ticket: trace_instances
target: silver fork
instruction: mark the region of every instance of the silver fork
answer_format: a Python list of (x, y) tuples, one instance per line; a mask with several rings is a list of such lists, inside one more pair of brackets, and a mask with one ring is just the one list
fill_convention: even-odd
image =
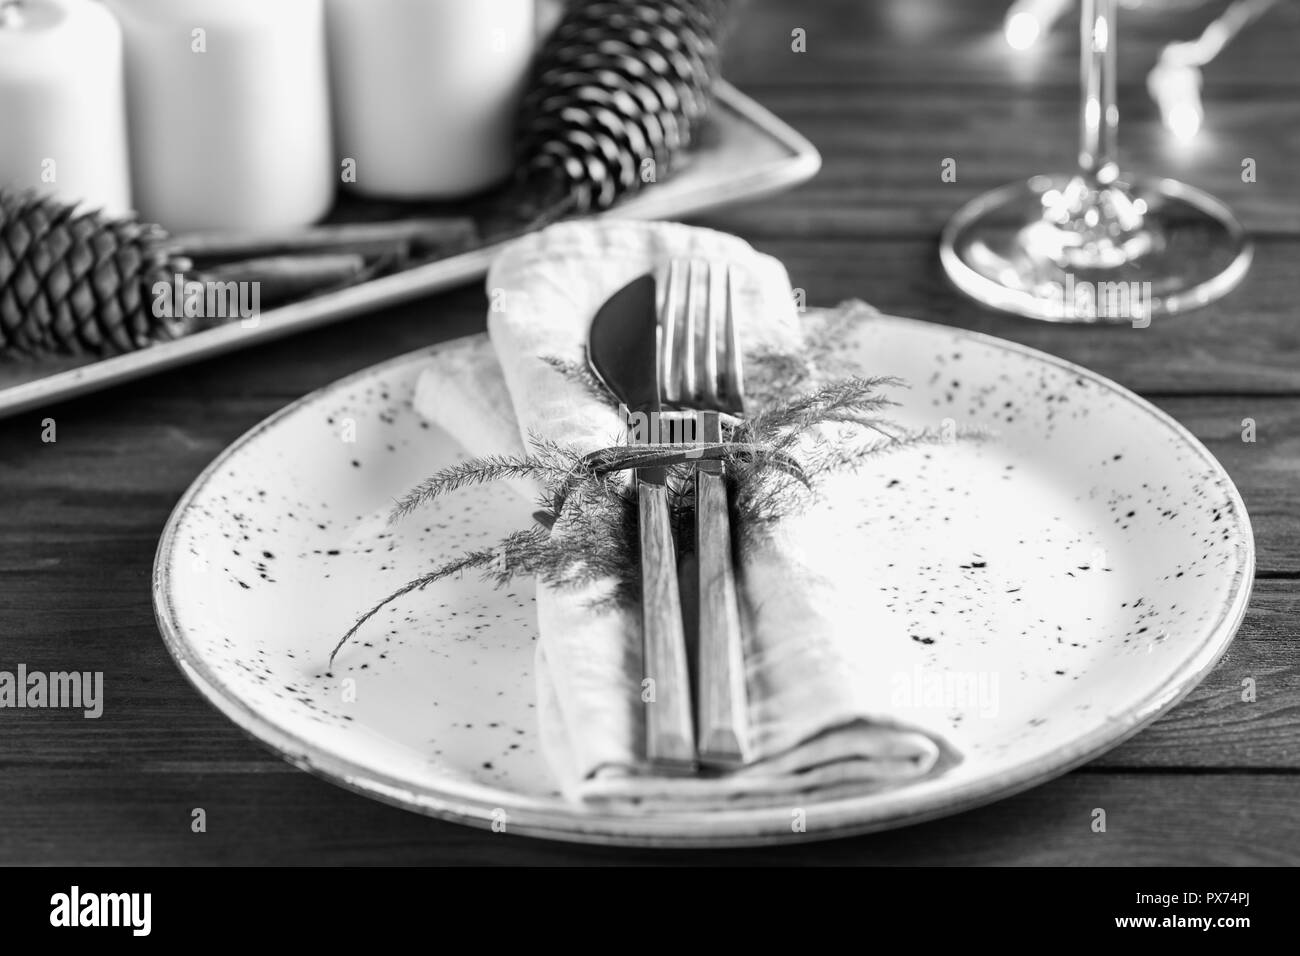
[[(748, 754), (746, 675), (733, 559), (724, 463), (710, 459), (696, 464), (696, 544), (699, 606), (697, 750), (701, 764), (730, 768), (745, 762)], [(697, 441), (722, 441), (720, 412), (738, 416), (744, 414), (743, 364), (735, 315), (731, 266), (701, 259), (673, 260), (667, 268), (666, 302), (661, 312), (661, 393), (666, 403), (695, 412)]]

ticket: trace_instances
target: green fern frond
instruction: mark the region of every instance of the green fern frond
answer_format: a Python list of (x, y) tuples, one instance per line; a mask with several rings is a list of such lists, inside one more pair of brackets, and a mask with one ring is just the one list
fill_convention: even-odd
[[(640, 599), (638, 512), (634, 483), (614, 477), (624, 468), (653, 466), (666, 468), (671, 520), (680, 553), (693, 551), (694, 499), (694, 461), (704, 457), (725, 461), (737, 546), (743, 550), (774, 522), (798, 513), (815, 498), (819, 481), (831, 474), (856, 469), (873, 456), (914, 446), (989, 437), (979, 429), (907, 431), (878, 414), (895, 403), (881, 391), (905, 385), (897, 378), (849, 376), (759, 408), (749, 419), (731, 424), (722, 443), (700, 443), (682, 447), (624, 445), (586, 455), (552, 440), (531, 436), (529, 452), (521, 456), (492, 456), (451, 466), (427, 478), (397, 502), (390, 517), (395, 521), (451, 492), (474, 485), (513, 478), (531, 478), (542, 490), (536, 525), (509, 535), (492, 548), (472, 550), (402, 586), (359, 618), (333, 649), (330, 660), (385, 604), (437, 581), (474, 568), (499, 587), (519, 576), (532, 576), (548, 586), (579, 587), (605, 581), (612, 585), (596, 603), (632, 603)], [(583, 366), (557, 359), (543, 360), (577, 382), (591, 377)], [(782, 366), (786, 375), (808, 381), (814, 373), (810, 362), (791, 359)], [(821, 426), (862, 430), (842, 442)], [(862, 440), (867, 431), (880, 436), (876, 441)]]

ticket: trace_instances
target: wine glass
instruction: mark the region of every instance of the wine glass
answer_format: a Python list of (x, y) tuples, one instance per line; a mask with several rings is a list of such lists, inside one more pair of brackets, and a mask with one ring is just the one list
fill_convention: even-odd
[(1253, 248), (1241, 225), (1223, 203), (1204, 192), (1172, 179), (1122, 177), (1116, 162), (1117, 107), (1115, 93), (1115, 0), (1083, 0), (1081, 35), (1081, 138), (1078, 169), (1072, 173), (1037, 176), (984, 193), (961, 208), (943, 229), (940, 254), (946, 273), (961, 290), (987, 306), (1033, 318), (1060, 322), (1149, 324), (1152, 316), (1186, 311), (1217, 299), (1236, 286), (1249, 269)]

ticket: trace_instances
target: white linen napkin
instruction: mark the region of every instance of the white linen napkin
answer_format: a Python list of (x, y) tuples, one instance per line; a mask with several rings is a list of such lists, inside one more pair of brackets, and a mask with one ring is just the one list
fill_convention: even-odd
[[(871, 593), (856, 576), (842, 532), (853, 502), (838, 500), (833, 508), (823, 502), (779, 523), (772, 537), (742, 556), (738, 571), (746, 646), (751, 762), (733, 773), (710, 777), (671, 777), (652, 774), (643, 763), (644, 710), (639, 609), (591, 610), (602, 584), (579, 590), (538, 586), (538, 708), (542, 745), (562, 790), (569, 798), (614, 807), (665, 809), (744, 805), (918, 779), (959, 758), (931, 716), (891, 708), (891, 677), (913, 668), (899, 641), (877, 641), (863, 623), (882, 617)], [(522, 453), (529, 435), (551, 439), (587, 452), (625, 442), (619, 413), (555, 365), (585, 363), (585, 338), (594, 312), (615, 290), (671, 258), (696, 256), (729, 261), (736, 276), (737, 309), (747, 356), (770, 350), (792, 355), (800, 346), (800, 322), (784, 267), (733, 236), (677, 224), (602, 220), (559, 224), (513, 243), (497, 258), (488, 276), (490, 338), (474, 336), (440, 350), (421, 377), (415, 401), (420, 412), (457, 438), (471, 455)], [(513, 483), (524, 494), (536, 494), (525, 482)]]

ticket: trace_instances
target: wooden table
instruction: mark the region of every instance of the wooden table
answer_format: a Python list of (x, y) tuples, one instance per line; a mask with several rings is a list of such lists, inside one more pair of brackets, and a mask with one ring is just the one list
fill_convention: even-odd
[[(1126, 13), (1120, 43), (1121, 144), (1127, 166), (1180, 177), (1227, 200), (1258, 239), (1257, 261), (1243, 286), (1217, 306), (1145, 329), (1055, 327), (985, 312), (950, 289), (937, 266), (937, 231), (961, 202), (998, 183), (1071, 164), (1076, 119), (1077, 57), (1074, 27), (1062, 25), (1038, 51), (1015, 55), (997, 35), (1007, 0), (758, 0), (748, 7), (731, 45), (728, 77), (809, 136), (824, 153), (825, 169), (813, 183), (780, 197), (706, 217), (701, 222), (737, 233), (784, 260), (814, 306), (860, 296), (885, 311), (992, 333), (1080, 362), (1150, 398), (1192, 430), (1226, 466), (1243, 493), (1258, 536), (1258, 576), (1246, 621), (1222, 663), (1179, 707), (1137, 738), (1064, 778), (998, 804), (927, 825), (834, 843), (709, 853), (626, 850), (545, 843), (433, 821), (363, 799), (292, 768), (250, 740), (200, 698), (172, 663), (156, 631), (150, 599), (150, 572), (157, 538), (177, 498), (206, 464), (241, 433), (289, 401), (353, 371), (419, 346), (482, 329), (486, 298), (479, 287), (463, 289), (0, 423), (0, 665), (104, 670), (108, 706), (100, 721), (11, 710), (0, 713), (0, 863), (583, 863), (650, 862), (979, 864), (1300, 863), (1300, 657), (1295, 646), (1300, 568), (1300, 176), (1299, 5), (1281, 3), (1206, 70), (1206, 129), (1190, 147), (1177, 145), (1163, 132), (1142, 81), (1163, 43), (1197, 34), (1222, 2), (1173, 13)], [(57, 443), (40, 441), (42, 418), (57, 419)], [(207, 833), (191, 833), (191, 809), (206, 809)], [(1107, 810), (1107, 833), (1091, 832), (1092, 810)], [(1242, 182), (1242, 159), (1256, 160), (1257, 182)], [(957, 161), (957, 182), (941, 181), (943, 159)], [(1257, 422), (1258, 441), (1241, 441), (1244, 418)], [(807, 53), (790, 50), (796, 28), (806, 31)], [(1256, 681), (1257, 701), (1240, 700), (1245, 678)]]

